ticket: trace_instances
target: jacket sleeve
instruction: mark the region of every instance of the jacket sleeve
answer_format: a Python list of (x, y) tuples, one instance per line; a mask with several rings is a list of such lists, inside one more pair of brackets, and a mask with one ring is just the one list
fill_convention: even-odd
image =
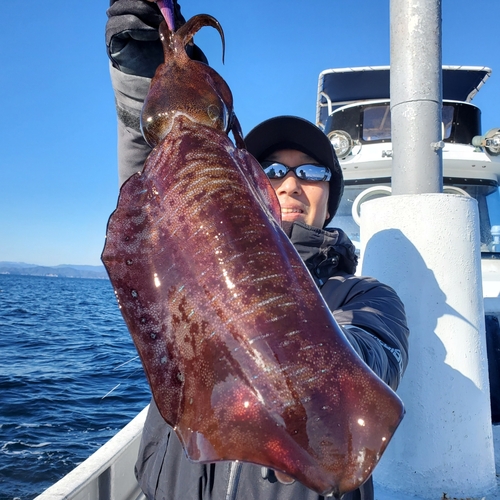
[(117, 119), (118, 171), (120, 185), (133, 174), (141, 170), (151, 149), (144, 140), (140, 128), (140, 113), (153, 76), (158, 66), (163, 60), (162, 46), (159, 39), (158, 28), (161, 21), (161, 14), (156, 4), (142, 0), (114, 0), (107, 12), (108, 20), (106, 24), (105, 40), (107, 53), (110, 60), (110, 68), (111, 80), (115, 96)]
[(393, 289), (372, 278), (343, 275), (331, 278), (323, 287), (321, 291), (335, 318), (343, 330), (353, 347), (373, 371), (393, 389), (397, 389), (408, 362), (408, 339), (409, 333), (403, 304)]
[[(117, 139), (118, 145), (118, 169), (120, 185), (132, 175), (141, 170), (151, 149), (144, 139), (140, 127), (140, 113), (151, 82), (157, 68), (164, 60), (163, 50), (158, 31), (159, 26), (163, 18), (156, 3), (143, 0), (111, 0), (111, 5), (107, 12), (108, 19), (105, 32), (106, 47), (110, 63), (111, 80), (114, 92), (118, 123)], [(202, 51), (195, 45), (190, 45), (185, 49), (192, 59), (208, 62)], [(181, 13), (179, 4), (174, 0), (174, 14), (176, 29), (186, 22)]]

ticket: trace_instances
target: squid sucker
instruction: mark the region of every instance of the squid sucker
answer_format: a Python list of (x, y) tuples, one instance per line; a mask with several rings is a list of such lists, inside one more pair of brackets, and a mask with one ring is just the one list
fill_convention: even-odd
[[(103, 258), (123, 315), (140, 356), (157, 406), (166, 422), (176, 431), (190, 460), (204, 463), (228, 460), (250, 462), (288, 474), (319, 494), (339, 496), (360, 486), (369, 477), (404, 415), (403, 405), (393, 391), (371, 371), (352, 348), (328, 308), (302, 260), (280, 226), (280, 209), (277, 197), (259, 163), (244, 149), (228, 85), (211, 67), (188, 58), (184, 49), (198, 29), (208, 24), (223, 32), (216, 19), (203, 15), (193, 17), (174, 34), (163, 24), (160, 31), (166, 57), (155, 76), (143, 110), (142, 125), (145, 138), (154, 148), (145, 163), (143, 171), (131, 177), (121, 188), (118, 204), (109, 221)], [(232, 129), (236, 144), (226, 135)]]

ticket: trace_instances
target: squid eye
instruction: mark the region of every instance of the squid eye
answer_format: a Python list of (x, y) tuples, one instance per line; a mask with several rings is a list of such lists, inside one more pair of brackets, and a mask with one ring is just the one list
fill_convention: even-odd
[(212, 104), (212, 105), (209, 106), (207, 110), (207, 113), (210, 119), (214, 122), (220, 119), (220, 110), (218, 106)]
[(209, 118), (213, 123), (214, 126), (227, 133), (230, 129), (229, 111), (227, 107), (224, 103), (220, 103), (222, 104), (222, 109), (218, 106), (212, 103), (207, 109), (207, 114)]

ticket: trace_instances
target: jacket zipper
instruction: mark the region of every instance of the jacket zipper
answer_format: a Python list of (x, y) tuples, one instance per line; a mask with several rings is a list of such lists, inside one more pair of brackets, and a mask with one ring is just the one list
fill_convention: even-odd
[(241, 470), (241, 463), (236, 461), (237, 462), (231, 462), (229, 468), (229, 474), (228, 485), (225, 500), (236, 500), (237, 491)]

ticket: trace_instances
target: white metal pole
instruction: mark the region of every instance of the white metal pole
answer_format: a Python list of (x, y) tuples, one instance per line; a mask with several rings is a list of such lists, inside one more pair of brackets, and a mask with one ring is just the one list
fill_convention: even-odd
[(393, 154), (392, 188), (393, 194), (425, 193), (442, 192), (442, 71), (441, 44), (441, 2), (437, 0), (391, 0), (390, 14), (391, 58), (390, 81)]
[(448, 194), (394, 195), (366, 202), (361, 209), (362, 274), (374, 276), (396, 289), (405, 306), (410, 330), (409, 364), (398, 392), (405, 405), (406, 415), (374, 474), (378, 500), (424, 499), (429, 500), (481, 498), (496, 487), (484, 324), (484, 313), (481, 282), (479, 230), (477, 203), (472, 198)]
[(496, 482), (490, 409), (481, 278), (478, 209), (474, 199), (463, 196), (442, 194), (441, 117), (441, 4), (439, 0), (391, 0), (391, 101), (393, 156), (392, 196), (366, 202), (361, 208), (362, 274), (374, 276), (396, 289), (406, 307), (410, 331), (409, 366), (398, 391), (405, 404), (406, 415), (374, 474), (377, 500), (411, 498), (430, 500), (480, 498), (496, 488)]

